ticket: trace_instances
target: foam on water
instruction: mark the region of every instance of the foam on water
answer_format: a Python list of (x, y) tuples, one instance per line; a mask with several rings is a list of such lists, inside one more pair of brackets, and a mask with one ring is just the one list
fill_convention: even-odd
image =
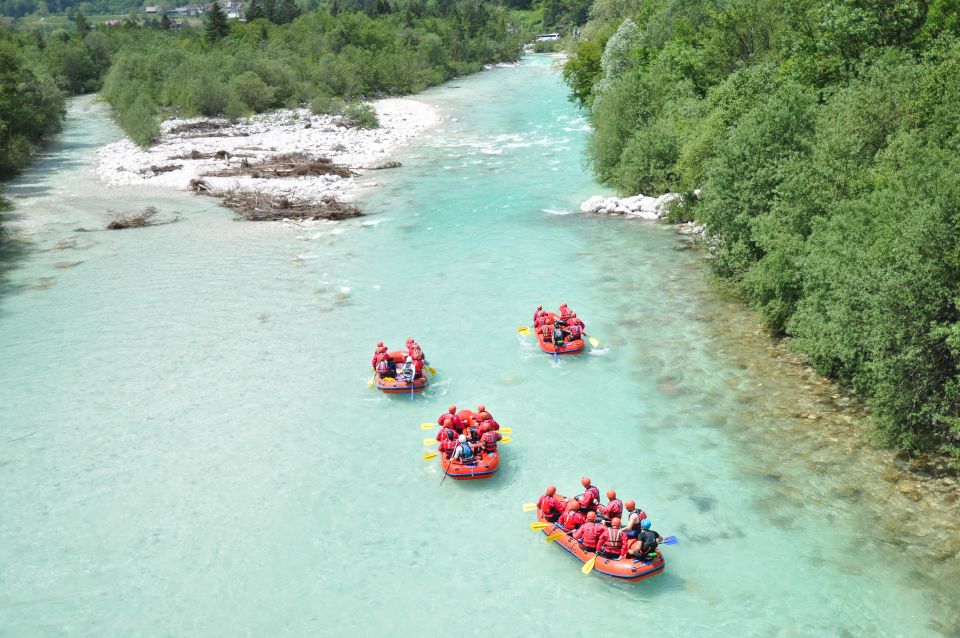
[[(902, 500), (895, 487), (876, 477), (883, 453), (826, 442), (826, 422), (790, 416), (817, 411), (816, 380), (773, 357), (751, 314), (707, 288), (703, 259), (663, 226), (543, 211), (570, 211), (599, 188), (583, 170), (583, 123), (545, 57), (533, 56), (517, 67), (487, 72), (421, 95), (447, 118), (400, 157), (403, 167), (376, 176), (381, 185), (360, 203), (373, 215), (326, 229), (236, 222), (209, 198), (131, 187), (105, 189), (92, 178), (93, 150), (118, 136), (102, 105), (76, 100), (62, 138), (10, 192), (19, 205), (10, 224), (25, 243), (3, 262), (9, 279), (0, 303), (0, 635), (394, 635), (493, 635), (609, 635), (642, 626), (662, 636), (917, 636), (947, 634), (957, 628), (957, 579), (925, 554), (908, 553), (927, 523), (917, 519), (893, 536), (882, 517)], [(579, 573), (580, 564), (527, 528), (532, 516), (519, 508), (552, 483), (571, 494), (583, 473), (646, 508), (659, 532), (678, 535), (662, 575), (633, 587)], [(514, 433), (497, 477), (477, 484), (442, 483), (435, 461), (424, 463), (421, 428), (452, 402), (465, 407), (483, 403)], [(415, 335), (440, 373), (421, 397), (387, 397), (367, 388), (369, 356), (377, 339), (395, 347)], [(529, 321), (536, 302), (555, 307), (566, 300), (604, 344), (590, 356), (563, 358), (558, 365), (515, 330)], [(183, 216), (176, 224), (117, 232), (73, 232), (106, 226), (108, 208), (129, 212), (148, 204)], [(473, 164), (450, 162), (450, 150), (468, 139), (507, 145), (519, 139), (535, 142)], [(465, 613), (478, 616), (476, 624), (457, 625)]]

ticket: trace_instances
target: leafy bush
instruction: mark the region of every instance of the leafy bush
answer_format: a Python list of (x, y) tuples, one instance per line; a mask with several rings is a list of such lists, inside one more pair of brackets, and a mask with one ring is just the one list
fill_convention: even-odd
[(344, 111), (346, 106), (342, 99), (321, 95), (314, 98), (310, 103), (311, 112), (317, 115), (341, 115)]
[(371, 104), (359, 102), (353, 102), (346, 105), (343, 111), (344, 118), (353, 126), (364, 128), (375, 128), (379, 127), (379, 120), (376, 112)]

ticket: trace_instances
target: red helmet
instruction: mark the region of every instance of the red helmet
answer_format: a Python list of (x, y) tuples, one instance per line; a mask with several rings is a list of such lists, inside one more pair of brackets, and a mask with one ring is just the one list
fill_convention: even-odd
[(611, 489), (606, 492), (606, 496), (608, 500), (611, 500), (616, 498), (616, 493), (615, 491)]
[(537, 308), (538, 311), (542, 310), (542, 305), (538, 305)]
[(485, 412), (486, 410), (485, 406), (483, 405), (479, 405), (478, 408), (478, 412)]
[(411, 337), (412, 338), (408, 338), (405, 343), (409, 346), (410, 344), (415, 343), (414, 339)]
[(635, 509), (636, 505), (634, 500), (627, 500), (624, 504), (627, 509), (631, 511)]
[(581, 479), (581, 483), (585, 489), (591, 487), (591, 479), (588, 477), (584, 477)]
[(452, 405), (448, 407), (448, 411), (450, 414), (454, 414), (456, 411), (456, 406), (454, 405)]
[(611, 521), (611, 527), (616, 528), (620, 527), (621, 522), (620, 518), (616, 517), (614, 517)]
[(554, 486), (549, 486), (546, 490), (546, 494), (551, 496), (555, 494), (556, 492), (556, 487)]
[(442, 421), (445, 426), (450, 426), (448, 425), (452, 423), (452, 417), (448, 414), (446, 415), (442, 415), (444, 416), (443, 421)]
[(587, 513), (586, 519), (591, 522), (592, 522), (596, 520), (597, 516), (596, 512), (592, 511), (591, 511)]
[(576, 312), (571, 312), (571, 316), (573, 317), (577, 317), (577, 316)]
[(567, 501), (566, 508), (569, 511), (575, 511), (579, 509), (579, 504), (576, 500), (571, 498)]
[(377, 344), (378, 347), (383, 347), (384, 345), (385, 344), (381, 341), (380, 340)]

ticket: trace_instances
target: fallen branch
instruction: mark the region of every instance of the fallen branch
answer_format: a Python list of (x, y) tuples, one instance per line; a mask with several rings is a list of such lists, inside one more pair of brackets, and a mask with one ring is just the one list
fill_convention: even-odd
[(152, 206), (148, 206), (137, 213), (132, 215), (113, 215), (114, 220), (107, 225), (107, 230), (115, 230), (158, 225), (172, 223), (180, 220), (179, 215), (173, 218), (165, 221), (157, 221), (155, 218), (158, 212), (156, 208)]
[(152, 172), (154, 176), (164, 173), (170, 172), (181, 169), (183, 165), (181, 164), (162, 165), (161, 166), (153, 165), (140, 171), (140, 174), (147, 174), (148, 172)]
[(276, 155), (255, 164), (243, 159), (238, 166), (205, 173), (202, 176), (221, 177), (229, 177), (246, 175), (257, 178), (285, 178), (305, 176), (316, 176), (332, 174), (345, 178), (355, 175), (349, 168), (335, 164), (328, 158), (324, 157), (314, 158), (298, 153)]
[(364, 215), (361, 211), (353, 205), (341, 202), (332, 196), (326, 196), (315, 202), (292, 200), (284, 195), (275, 196), (257, 191), (242, 190), (237, 188), (221, 191), (212, 189), (201, 179), (190, 183), (193, 191), (221, 198), (223, 205), (233, 210), (249, 221), (277, 221), (285, 219), (294, 220), (340, 220)]

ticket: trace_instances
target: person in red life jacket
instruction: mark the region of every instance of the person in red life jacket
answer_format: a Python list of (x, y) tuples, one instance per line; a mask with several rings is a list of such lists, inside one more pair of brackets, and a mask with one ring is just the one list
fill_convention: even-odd
[(543, 310), (541, 305), (538, 305), (533, 317), (533, 322), (534, 328), (538, 328), (547, 321), (548, 317), (547, 313)]
[(444, 436), (440, 440), (438, 449), (443, 456), (448, 459), (450, 458), (457, 446), (457, 435), (451, 428), (444, 428), (441, 432)]
[(620, 518), (612, 518), (610, 527), (605, 527), (597, 542), (597, 551), (598, 555), (608, 558), (621, 558), (626, 555), (627, 547), (627, 539), (620, 527)]
[(596, 511), (600, 501), (600, 493), (598, 488), (592, 485), (591, 479), (588, 477), (584, 477), (580, 480), (585, 489), (584, 493), (579, 498), (580, 508), (586, 511)]
[(372, 367), (376, 368), (381, 354), (386, 353), (387, 349), (384, 345), (382, 341), (378, 342), (378, 343), (372, 358), (371, 363)]
[[(436, 441), (441, 441), (446, 438), (456, 439), (458, 435), (455, 430), (445, 425), (438, 430), (436, 437)], [(449, 424), (449, 421), (444, 422)]]
[(395, 363), (389, 355), (385, 353), (380, 353), (380, 354), (375, 365), (375, 369), (378, 376), (382, 379), (390, 377), (395, 377)]
[(450, 421), (450, 426), (459, 433), (462, 432), (465, 426), (461, 419), (456, 413), (456, 406), (450, 405), (447, 413), (441, 415), (438, 419), (438, 425), (444, 425), (444, 423), (448, 418)]
[(575, 530), (586, 522), (586, 518), (579, 510), (579, 504), (574, 498), (567, 501), (565, 512), (559, 517), (558, 524), (568, 531)]
[(548, 321), (544, 321), (539, 327), (539, 334), (542, 340), (547, 343), (550, 343), (552, 339), (553, 329), (553, 324)]
[(585, 325), (583, 321), (577, 317), (577, 313), (573, 312), (565, 319), (565, 325), (571, 326), (575, 324), (580, 326), (581, 330), (585, 330)]
[(483, 421), (478, 425), (477, 429), (480, 436), (490, 431), (499, 431), (499, 426), (493, 419), (488, 419)]
[(565, 330), (566, 336), (565, 338), (568, 342), (577, 340), (582, 339), (583, 334), (582, 329), (578, 324), (569, 324)]
[(418, 343), (414, 341), (408, 345), (408, 354), (415, 360), (421, 359), (421, 360), (425, 359), (424, 354), (421, 347)]
[(489, 454), (496, 453), (498, 448), (497, 443), (502, 439), (502, 435), (498, 432), (494, 430), (491, 430), (484, 433), (480, 438), (484, 453)]
[(560, 317), (565, 319), (572, 314), (567, 304), (565, 302), (559, 306)]
[(628, 514), (627, 523), (624, 529), (625, 535), (629, 538), (634, 538), (638, 537), (642, 523), (647, 517), (646, 513), (641, 509), (637, 508), (634, 500), (626, 500), (625, 505)]
[(620, 518), (623, 511), (623, 504), (620, 500), (616, 498), (616, 492), (613, 490), (608, 490), (606, 494), (609, 503), (605, 506), (598, 506), (597, 511), (607, 519)]
[(423, 358), (419, 359), (413, 358), (414, 374), (414, 378), (420, 378), (424, 377), (424, 363)]
[(563, 502), (555, 497), (556, 490), (556, 486), (549, 486), (544, 495), (541, 496), (537, 503), (537, 507), (540, 511), (544, 519), (550, 522), (556, 521), (562, 514), (564, 506)]
[(597, 543), (601, 535), (605, 530), (604, 526), (596, 523), (597, 516), (595, 512), (589, 512), (586, 517), (586, 522), (578, 529), (573, 533), (573, 537), (580, 542), (583, 548), (588, 551), (596, 552)]

